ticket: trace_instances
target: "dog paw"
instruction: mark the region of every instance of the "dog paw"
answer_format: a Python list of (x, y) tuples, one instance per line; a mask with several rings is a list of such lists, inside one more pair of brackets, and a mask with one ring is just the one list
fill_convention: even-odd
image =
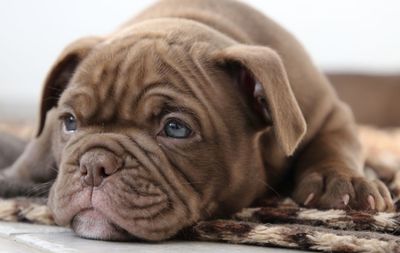
[(346, 209), (382, 211), (394, 211), (394, 205), (390, 193), (386, 186), (379, 180), (374, 180), (370, 181), (363, 177), (357, 176), (342, 175), (337, 173), (333, 173), (324, 175), (319, 173), (313, 172), (302, 178), (296, 186), (293, 195), (293, 199), (299, 204), (307, 207), (327, 209)]

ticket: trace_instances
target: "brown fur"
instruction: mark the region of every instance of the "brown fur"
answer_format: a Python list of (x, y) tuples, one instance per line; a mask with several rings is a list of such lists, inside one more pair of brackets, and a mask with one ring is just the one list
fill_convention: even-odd
[[(388, 190), (378, 181), (371, 182), (364, 178), (362, 172), (363, 160), (351, 112), (337, 97), (327, 80), (315, 67), (299, 43), (285, 30), (255, 10), (238, 2), (226, 0), (165, 0), (159, 2), (108, 36), (79, 39), (65, 49), (50, 72), (44, 87), (39, 124), (37, 135), (17, 162), (4, 173), (6, 177), (25, 182), (41, 182), (54, 179), (54, 168), (58, 168), (58, 174), (49, 194), (49, 205), (58, 224), (69, 225), (82, 237), (113, 240), (141, 239), (158, 240), (169, 238), (183, 228), (202, 220), (231, 214), (289, 181), (289, 174), (294, 178), (293, 197), (298, 203), (323, 208), (345, 208), (391, 210), (392, 204)], [(163, 129), (170, 118), (177, 118), (191, 129), (191, 135), (181, 139), (167, 137)], [(78, 130), (73, 133), (65, 131), (64, 120), (72, 115), (78, 120)]]

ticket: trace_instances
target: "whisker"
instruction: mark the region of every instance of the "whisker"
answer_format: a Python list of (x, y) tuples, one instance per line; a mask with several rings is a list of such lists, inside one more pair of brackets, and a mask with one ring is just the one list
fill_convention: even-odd
[(266, 182), (263, 180), (259, 178), (255, 177), (256, 180), (260, 182), (275, 194), (278, 198), (282, 198), (282, 195), (276, 190)]
[(27, 190), (26, 193), (27, 196), (41, 196), (48, 192), (51, 186), (54, 182), (53, 180), (47, 182), (35, 184), (30, 187), (31, 188)]

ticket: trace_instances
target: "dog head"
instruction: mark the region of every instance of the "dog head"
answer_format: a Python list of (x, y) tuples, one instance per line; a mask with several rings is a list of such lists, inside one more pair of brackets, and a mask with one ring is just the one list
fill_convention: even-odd
[[(84, 237), (108, 240), (128, 240), (134, 238), (149, 240), (162, 240), (170, 237), (199, 220), (229, 214), (247, 206), (264, 192), (268, 171), (265, 167), (263, 153), (276, 148), (287, 157), (293, 153), (305, 132), (305, 123), (289, 84), (285, 70), (279, 56), (272, 50), (266, 47), (242, 45), (207, 27), (190, 21), (154, 20), (141, 23), (106, 38), (86, 38), (71, 44), (62, 54), (49, 74), (44, 87), (37, 138), (48, 138), (48, 145), (52, 145), (51, 155), (58, 168), (57, 178), (50, 192), (49, 205), (58, 224), (65, 225), (70, 224), (76, 233)], [(266, 149), (262, 148), (266, 139), (271, 139)]]

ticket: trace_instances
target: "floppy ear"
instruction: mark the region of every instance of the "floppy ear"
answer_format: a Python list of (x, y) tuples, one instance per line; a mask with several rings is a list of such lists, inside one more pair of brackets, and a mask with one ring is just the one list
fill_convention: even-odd
[(80, 63), (102, 39), (98, 37), (87, 37), (78, 40), (69, 45), (61, 54), (51, 69), (45, 81), (42, 93), (39, 118), (39, 124), (37, 130), (37, 138), (42, 133), (46, 118), (47, 111), (56, 106), (61, 95), (67, 86), (74, 72)]
[(242, 92), (250, 93), (252, 103), (261, 114), (267, 119), (271, 117), (273, 127), (277, 140), (285, 154), (289, 156), (293, 154), (306, 132), (306, 123), (289, 83), (288, 77), (281, 59), (277, 53), (268, 47), (241, 45), (235, 45), (217, 52), (215, 56), (218, 62), (224, 64), (235, 63), (241, 65), (237, 76)]

